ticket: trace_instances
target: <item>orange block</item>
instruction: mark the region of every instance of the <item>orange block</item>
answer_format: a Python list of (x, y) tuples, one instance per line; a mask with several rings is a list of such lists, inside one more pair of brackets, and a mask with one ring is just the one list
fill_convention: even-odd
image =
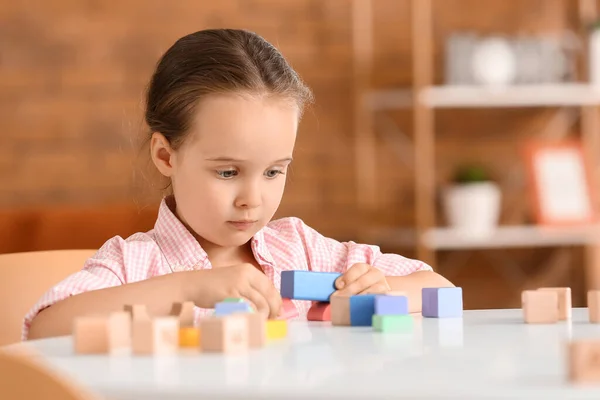
[(554, 323), (558, 321), (559, 317), (559, 306), (558, 293), (554, 291), (527, 290), (522, 292), (522, 306), (524, 314), (524, 321), (527, 323)]
[(589, 339), (571, 342), (568, 349), (569, 363), (569, 380), (575, 383), (588, 384), (586, 383), (596, 384), (600, 383), (600, 339)]
[(331, 321), (331, 307), (330, 303), (322, 302), (317, 302), (312, 305), (307, 314), (307, 321)]
[(201, 348), (203, 351), (212, 352), (235, 353), (241, 353), (247, 350), (249, 346), (249, 327), (248, 316), (244, 313), (221, 316), (208, 317), (200, 321), (200, 329), (202, 333)]
[(179, 329), (179, 347), (186, 348), (199, 348), (200, 346), (201, 335), (199, 329), (194, 327), (184, 327)]
[(73, 332), (74, 340), (74, 349), (77, 354), (102, 354), (106, 353), (115, 354), (131, 351), (131, 321), (129, 315), (125, 312), (115, 312), (105, 316), (85, 316), (76, 318), (74, 322), (74, 328)]

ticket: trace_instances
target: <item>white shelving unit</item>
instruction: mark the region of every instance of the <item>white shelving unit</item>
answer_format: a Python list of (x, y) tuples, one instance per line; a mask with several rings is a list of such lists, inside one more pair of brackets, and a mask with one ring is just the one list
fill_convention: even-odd
[[(395, 236), (393, 229), (380, 230), (368, 236), (381, 238), (380, 244), (414, 245), (417, 250), (417, 257), (436, 268), (436, 252), (440, 250), (491, 249), (553, 246), (557, 248), (575, 245), (585, 246), (586, 252), (585, 274), (587, 287), (600, 289), (600, 226), (554, 229), (535, 226), (501, 226), (492, 235), (482, 238), (464, 237), (451, 229), (436, 226), (435, 145), (435, 111), (444, 108), (459, 108), (574, 107), (580, 110), (581, 133), (584, 149), (597, 164), (592, 169), (600, 173), (600, 165), (597, 161), (600, 147), (600, 89), (584, 82), (500, 87), (493, 88), (480, 86), (434, 86), (433, 49), (433, 14), (434, 0), (411, 0), (412, 64), (413, 79), (411, 87), (386, 90), (369, 90), (368, 83), (372, 69), (373, 41), (372, 0), (354, 0), (355, 88), (359, 98), (355, 103), (357, 183), (357, 192), (360, 204), (376, 206), (374, 195), (375, 155), (374, 112), (389, 109), (410, 109), (413, 116), (414, 128), (415, 212), (416, 221), (414, 229), (400, 229)], [(598, 17), (595, 0), (577, 0), (580, 27), (585, 26)]]
[(515, 107), (590, 106), (600, 104), (600, 88), (586, 84), (570, 83), (543, 85), (528, 85), (510, 86), (493, 88), (472, 86), (436, 86), (424, 88), (419, 95), (419, 100), (430, 107), (439, 108), (449, 108), (453, 107), (470, 108)]
[(422, 239), (429, 248), (437, 250), (482, 249), (516, 248), (588, 245), (596, 243), (600, 235), (600, 226), (587, 226), (567, 228), (546, 228), (534, 225), (526, 226), (502, 226), (489, 235), (479, 236), (467, 236), (450, 228), (436, 228), (428, 230), (424, 235)]

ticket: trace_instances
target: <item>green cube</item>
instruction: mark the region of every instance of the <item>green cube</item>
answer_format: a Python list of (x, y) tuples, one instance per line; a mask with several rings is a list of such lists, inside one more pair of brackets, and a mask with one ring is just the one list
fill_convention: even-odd
[(391, 333), (407, 333), (412, 331), (413, 327), (413, 320), (412, 316), (408, 315), (373, 315), (372, 319), (372, 323), (374, 330), (378, 332)]

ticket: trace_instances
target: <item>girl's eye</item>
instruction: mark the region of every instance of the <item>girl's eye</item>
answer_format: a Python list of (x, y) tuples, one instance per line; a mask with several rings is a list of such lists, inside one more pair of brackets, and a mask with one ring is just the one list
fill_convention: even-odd
[(269, 170), (265, 172), (265, 175), (269, 178), (274, 178), (278, 175), (280, 174), (284, 174), (283, 171), (279, 170)]
[(228, 179), (233, 177), (237, 175), (237, 171), (235, 170), (219, 170), (218, 169), (217, 174), (223, 178)]

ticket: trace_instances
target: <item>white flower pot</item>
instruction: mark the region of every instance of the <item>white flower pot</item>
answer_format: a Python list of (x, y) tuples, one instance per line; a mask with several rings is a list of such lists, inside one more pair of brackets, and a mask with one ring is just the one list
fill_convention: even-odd
[(443, 191), (443, 202), (446, 216), (450, 227), (465, 235), (479, 236), (493, 233), (497, 226), (499, 221), (501, 205), (501, 192), (498, 186), (492, 182), (482, 182), (478, 183), (473, 183), (449, 186)]

